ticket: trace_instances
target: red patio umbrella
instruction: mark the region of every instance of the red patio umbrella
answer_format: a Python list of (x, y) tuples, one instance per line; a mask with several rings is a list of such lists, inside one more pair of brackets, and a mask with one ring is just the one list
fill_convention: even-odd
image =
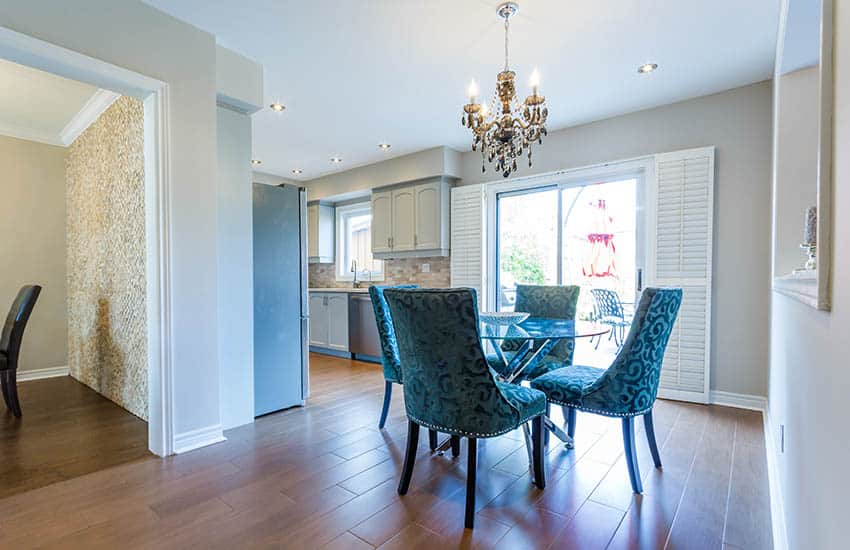
[(614, 234), (610, 232), (609, 225), (613, 221), (607, 212), (607, 205), (605, 199), (598, 199), (595, 205), (592, 201), (590, 205), (596, 208), (592, 230), (587, 236), (589, 246), (585, 261), (582, 268), (583, 275), (587, 277), (617, 277), (615, 258), (616, 249), (613, 240)]

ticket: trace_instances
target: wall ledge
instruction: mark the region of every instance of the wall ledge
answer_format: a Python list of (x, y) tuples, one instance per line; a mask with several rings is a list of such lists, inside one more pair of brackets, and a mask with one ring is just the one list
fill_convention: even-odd
[(811, 307), (818, 309), (818, 278), (816, 270), (809, 270), (795, 272), (787, 275), (774, 277), (772, 287), (774, 291), (802, 302)]

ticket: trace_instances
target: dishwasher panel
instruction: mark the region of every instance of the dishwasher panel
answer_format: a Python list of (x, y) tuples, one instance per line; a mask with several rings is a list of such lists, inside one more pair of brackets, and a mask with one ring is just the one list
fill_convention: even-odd
[(349, 299), (349, 352), (353, 355), (380, 360), (381, 350), (373, 307), (369, 295), (350, 294)]

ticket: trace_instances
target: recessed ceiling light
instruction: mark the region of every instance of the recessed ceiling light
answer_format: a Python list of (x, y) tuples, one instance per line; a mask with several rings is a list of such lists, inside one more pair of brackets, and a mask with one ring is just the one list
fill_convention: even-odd
[(252, 165), (261, 165), (262, 163), (262, 161), (257, 159), (252, 159), (251, 161)]
[(273, 102), (275, 103), (270, 104), (270, 108), (275, 111), (278, 112), (282, 112), (286, 107), (282, 104), (277, 102)]
[(330, 161), (333, 163), (338, 164), (343, 162), (342, 158), (338, 157), (331, 157)]
[(646, 63), (638, 67), (637, 72), (643, 74), (650, 73), (656, 70), (659, 66), (655, 63)]
[(378, 144), (378, 147), (383, 150), (387, 150), (391, 148), (391, 144), (387, 143), (382, 143)]
[(294, 169), (290, 172), (294, 175), (299, 175), (303, 172), (301, 169), (295, 168), (297, 169)]

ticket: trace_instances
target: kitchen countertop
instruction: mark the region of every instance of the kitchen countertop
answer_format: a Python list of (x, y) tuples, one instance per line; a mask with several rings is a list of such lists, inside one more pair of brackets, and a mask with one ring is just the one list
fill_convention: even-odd
[(360, 294), (364, 293), (368, 293), (368, 287), (356, 288), (348, 287), (342, 288), (334, 287), (332, 288), (309, 288), (308, 292), (338, 293)]

